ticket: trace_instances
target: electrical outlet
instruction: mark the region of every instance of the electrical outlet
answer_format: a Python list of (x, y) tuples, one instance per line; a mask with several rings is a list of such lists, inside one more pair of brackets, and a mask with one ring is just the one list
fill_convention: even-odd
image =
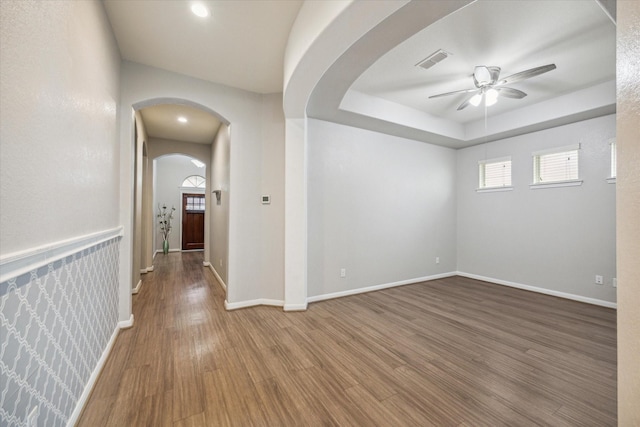
[(340, 272), (340, 276), (341, 278), (345, 278), (346, 276), (346, 270), (345, 268), (341, 268)]
[(35, 406), (28, 415), (27, 420), (26, 426), (29, 427), (37, 427), (38, 424), (37, 424), (39, 412), (39, 407)]
[(613, 278), (612, 281), (612, 286), (615, 288), (617, 288), (617, 278)]
[(603, 284), (603, 276), (599, 275), (596, 275), (595, 278), (595, 283), (601, 285)]
[(440, 263), (440, 258), (438, 257), (435, 258), (435, 263), (438, 264)]

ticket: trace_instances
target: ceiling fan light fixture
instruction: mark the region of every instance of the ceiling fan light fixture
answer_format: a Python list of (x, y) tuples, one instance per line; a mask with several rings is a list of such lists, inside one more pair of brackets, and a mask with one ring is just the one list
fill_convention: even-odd
[(469, 103), (475, 107), (479, 105), (481, 102), (483, 96), (482, 93), (476, 93), (469, 101)]
[(491, 106), (495, 104), (497, 102), (498, 96), (499, 95), (498, 91), (492, 88), (486, 91), (485, 99), (485, 102), (487, 106)]

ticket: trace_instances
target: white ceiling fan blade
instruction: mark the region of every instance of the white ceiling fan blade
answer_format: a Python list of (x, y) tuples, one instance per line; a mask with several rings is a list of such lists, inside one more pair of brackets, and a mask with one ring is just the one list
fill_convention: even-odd
[(517, 89), (510, 88), (506, 87), (500, 87), (495, 89), (500, 95), (501, 96), (509, 98), (520, 99), (524, 98), (524, 97), (528, 95), (524, 92)]
[(500, 86), (513, 83), (519, 81), (533, 77), (556, 69), (556, 64), (549, 64), (547, 65), (538, 67), (527, 70), (514, 74), (503, 79), (497, 82), (495, 86)]
[(429, 96), (429, 99), (435, 98), (452, 95), (456, 94), (465, 93), (477, 92), (479, 89), (475, 88), (471, 89), (459, 90), (445, 93)]

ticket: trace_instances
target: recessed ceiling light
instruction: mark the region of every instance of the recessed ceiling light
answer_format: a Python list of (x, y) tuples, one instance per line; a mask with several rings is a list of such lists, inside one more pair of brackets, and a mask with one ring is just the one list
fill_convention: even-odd
[(182, 123), (187, 123), (188, 120), (186, 120), (188, 119), (182, 116), (179, 116), (177, 120)]
[(209, 16), (209, 11), (207, 7), (200, 3), (196, 3), (191, 6), (192, 11), (196, 16), (204, 18)]

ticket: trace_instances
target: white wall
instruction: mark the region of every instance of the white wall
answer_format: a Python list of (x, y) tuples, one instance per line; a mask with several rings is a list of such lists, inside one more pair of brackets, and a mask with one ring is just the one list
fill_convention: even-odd
[[(181, 238), (182, 232), (181, 215), (182, 197), (181, 186), (184, 180), (189, 176), (194, 175), (207, 176), (205, 167), (199, 168), (192, 163), (192, 157), (181, 155), (167, 155), (155, 159), (154, 164), (155, 186), (154, 184), (153, 210), (156, 215), (159, 213), (158, 206), (166, 205), (168, 213), (175, 206), (174, 216), (172, 223), (172, 230), (169, 236), (169, 245), (170, 251), (181, 251)], [(159, 227), (158, 220), (154, 221), (154, 232), (155, 240), (154, 251), (162, 251), (163, 242)], [(193, 189), (185, 192), (205, 194), (203, 190)]]
[[(119, 234), (119, 145), (117, 137), (120, 57), (102, 3), (98, 1), (25, 1), (0, 1), (0, 255), (3, 277), (0, 287), (2, 368), (0, 374), (0, 425), (26, 425), (29, 412), (35, 407), (39, 408), (38, 425), (74, 425), (117, 333), (119, 292), (125, 305), (130, 295), (129, 279), (124, 285), (124, 296), (118, 280)], [(14, 265), (8, 261), (17, 260), (24, 271), (3, 268)]]
[[(316, 120), (308, 120), (308, 294), (310, 298), (452, 272), (456, 270), (455, 189), (455, 150), (355, 128)], [(346, 278), (340, 278), (340, 268), (346, 268)], [(434, 263), (437, 256), (441, 259), (439, 264)]]
[[(458, 190), (458, 271), (465, 273), (610, 302), (616, 301), (612, 280), (615, 274), (615, 185), (606, 183), (606, 179), (610, 174), (610, 152), (608, 140), (615, 137), (615, 114), (463, 149), (457, 152)], [(538, 150), (581, 143), (579, 158), (580, 176), (584, 181), (583, 186), (540, 189), (530, 189), (533, 173), (532, 152)], [(511, 156), (513, 191), (484, 193), (478, 193), (478, 160)], [(595, 275), (604, 275), (605, 284), (597, 286), (594, 282)]]
[(1, 1), (1, 9), (0, 111), (2, 125), (0, 129), (0, 200), (0, 254), (5, 254), (118, 226), (118, 150), (116, 122), (117, 118), (120, 57), (101, 2), (59, 2)]
[(212, 154), (211, 166), (212, 164), (210, 192), (217, 190), (221, 191), (220, 201), (217, 201), (214, 194), (211, 198), (210, 220), (211, 224), (209, 242), (211, 242), (211, 258), (210, 262), (213, 267), (225, 286), (228, 280), (229, 215), (230, 185), (229, 187), (230, 172), (229, 168), (230, 162), (230, 127), (222, 123), (211, 148)]

